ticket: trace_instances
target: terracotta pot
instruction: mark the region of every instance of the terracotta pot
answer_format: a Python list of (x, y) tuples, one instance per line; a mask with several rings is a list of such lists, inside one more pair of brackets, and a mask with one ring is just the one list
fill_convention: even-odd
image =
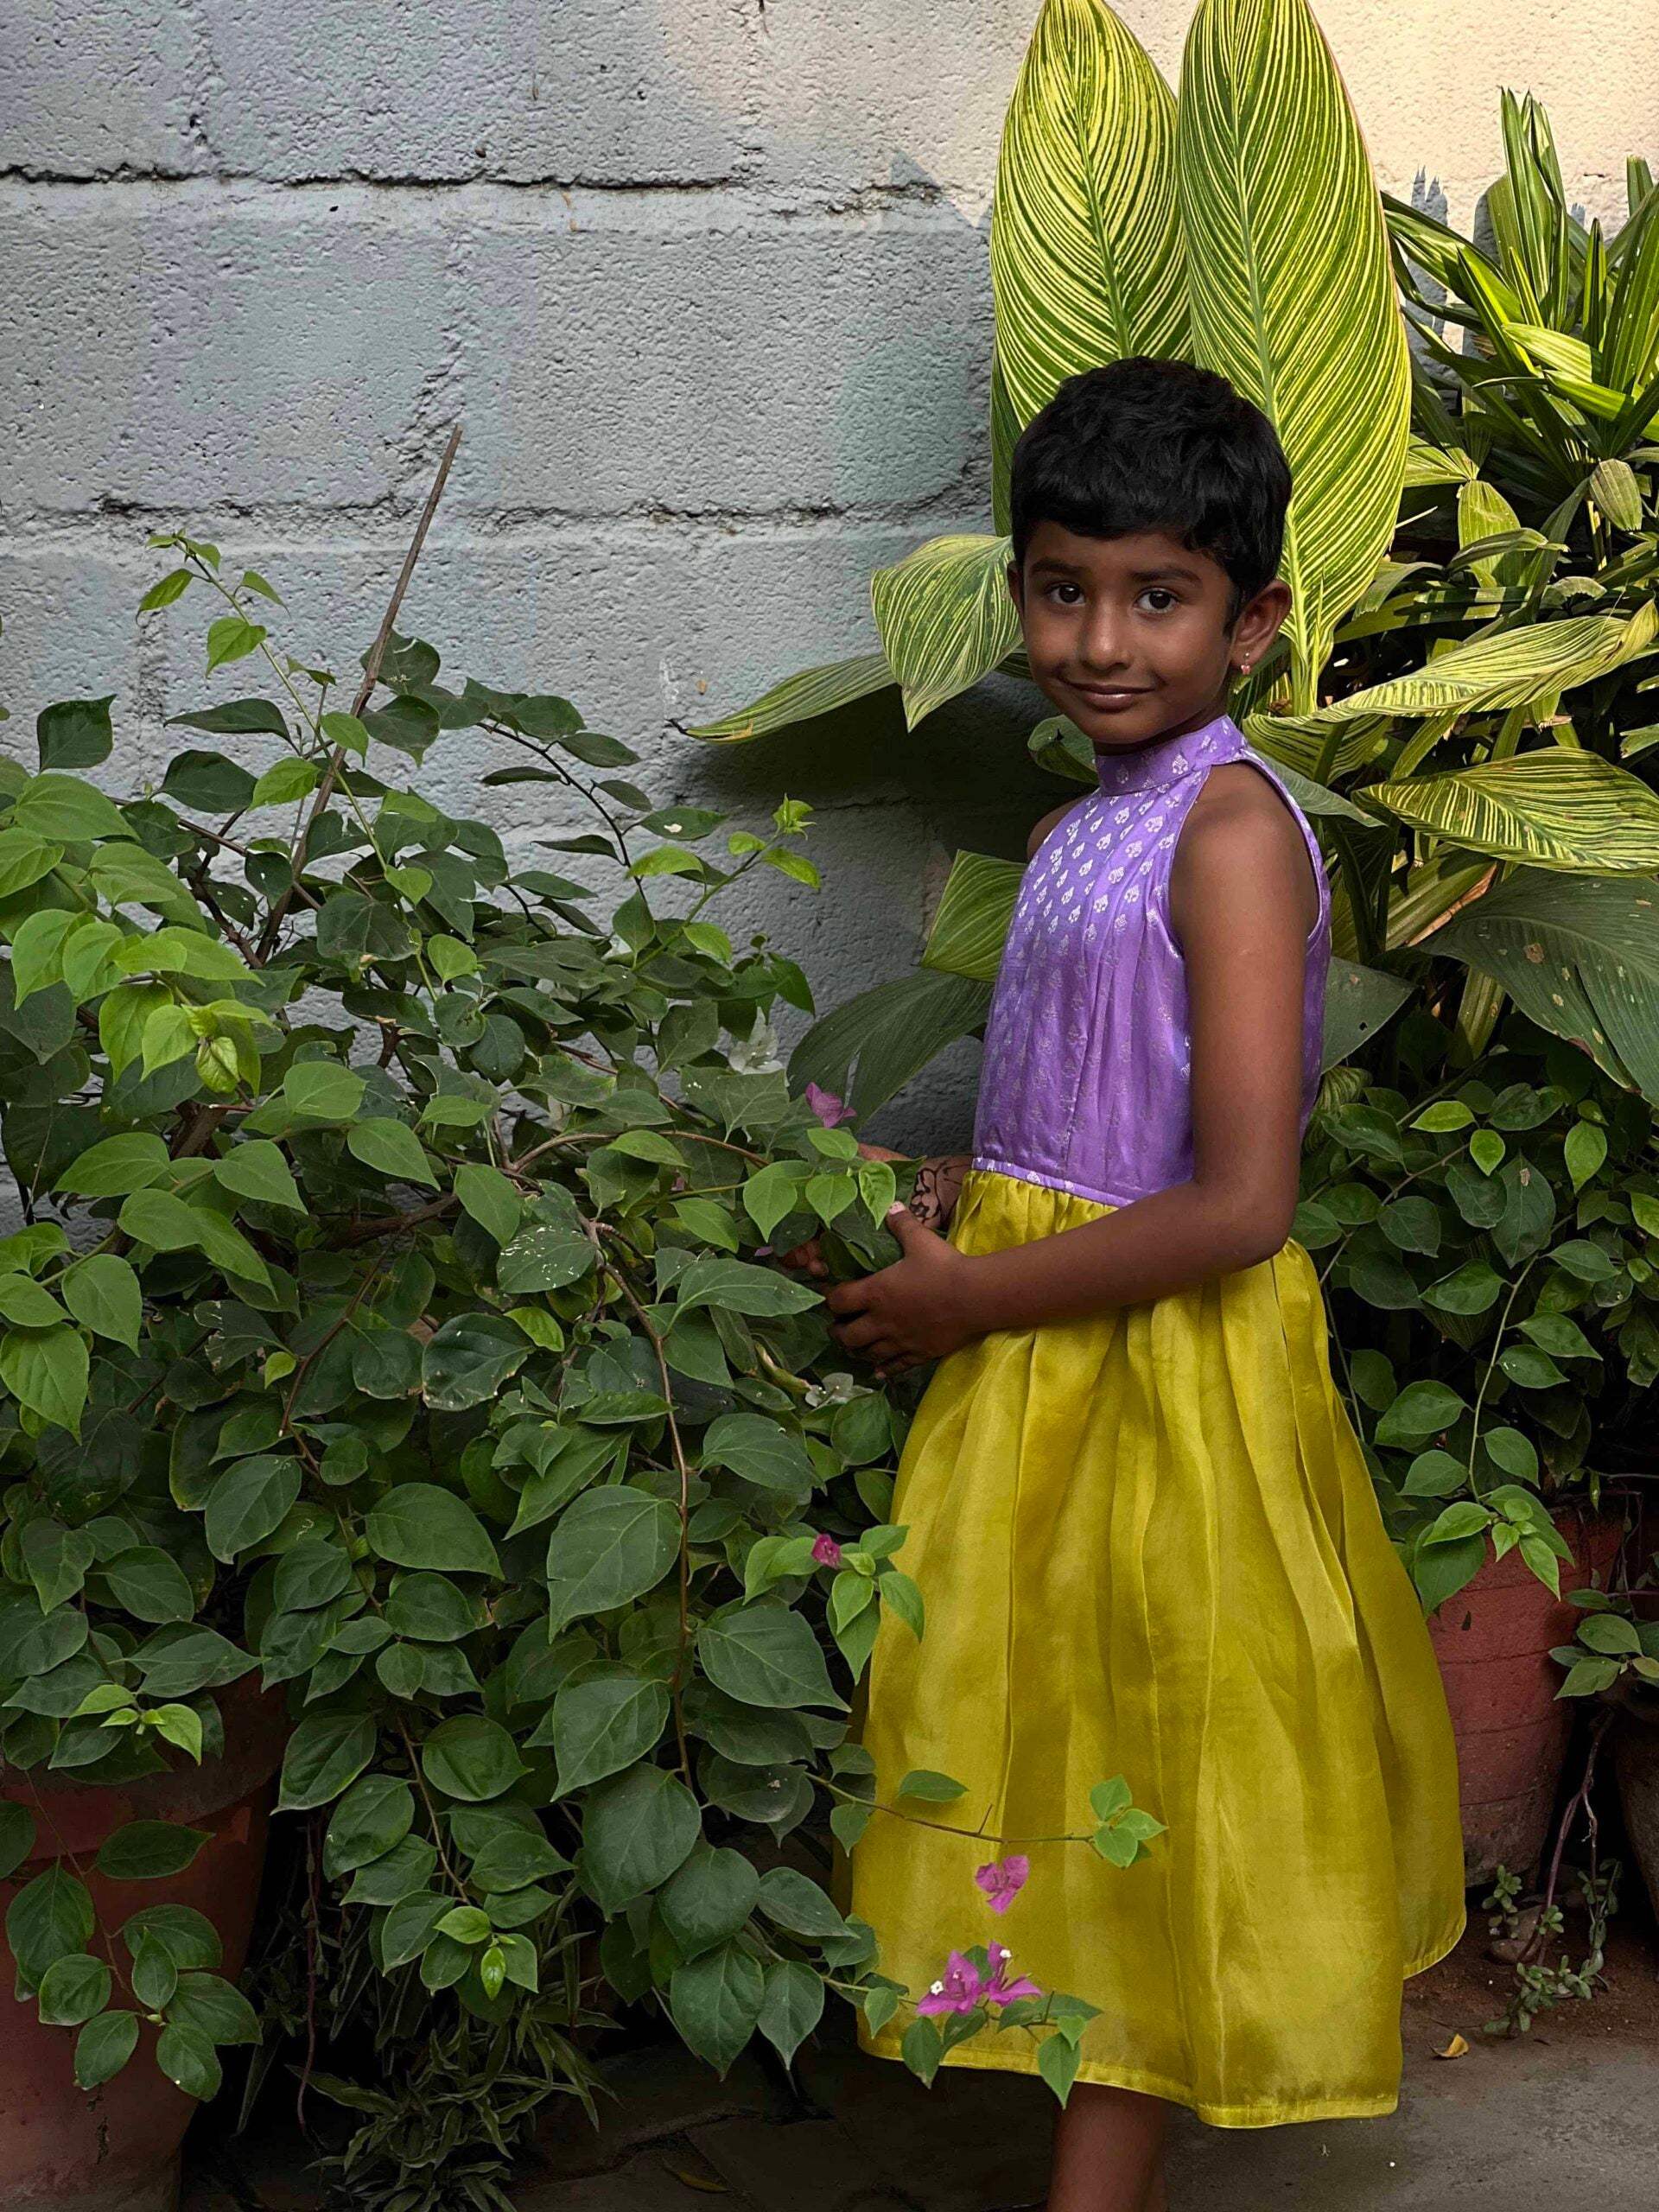
[[(245, 1956), (262, 1872), (273, 1777), (281, 1758), (287, 1726), (280, 1697), (259, 1695), (252, 1675), (221, 1694), (226, 1749), (223, 1758), (147, 1777), (118, 1789), (78, 1785), (38, 1770), (0, 1781), (0, 1795), (29, 1806), (37, 1824), (34, 1854), (0, 1890), (0, 1909), (57, 1857), (75, 1861), (92, 1891), (101, 1927), (113, 1929), (137, 1909), (165, 1902), (192, 1905), (210, 1918), (224, 1942), (223, 1974), (234, 1978)], [(171, 2212), (178, 2199), (178, 2150), (196, 2105), (159, 2074), (149, 2030), (124, 2071), (98, 2091), (84, 2094), (73, 2081), (73, 2032), (41, 2025), (30, 2003), (7, 2006), (0, 2082), (0, 2212)], [(103, 1840), (129, 1820), (171, 1820), (209, 1831), (211, 1838), (184, 1873), (170, 1878), (118, 1883), (88, 1870)], [(10, 1953), (0, 1940), (0, 1972), (9, 1999), (13, 1979)]]
[[(1557, 1699), (1562, 1673), (1548, 1655), (1553, 1646), (1573, 1641), (1580, 1614), (1537, 1580), (1516, 1548), (1500, 1560), (1489, 1558), (1471, 1584), (1444, 1604), (1427, 1623), (1442, 1675), (1457, 1744), (1466, 1883), (1488, 1880), (1500, 1865), (1524, 1876), (1541, 1858), (1570, 1732), (1573, 1707)], [(1567, 1513), (1559, 1518), (1561, 1532), (1574, 1550), (1575, 1564), (1560, 1566), (1562, 1592), (1588, 1585), (1592, 1570), (1604, 1584), (1618, 1550), (1623, 1516)]]

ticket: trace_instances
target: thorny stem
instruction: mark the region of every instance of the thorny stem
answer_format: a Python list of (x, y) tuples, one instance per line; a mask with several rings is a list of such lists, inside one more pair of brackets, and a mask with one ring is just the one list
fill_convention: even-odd
[(988, 1811), (976, 1827), (968, 1828), (903, 1810), (898, 1807), (867, 1798), (823, 1776), (811, 1777), (832, 1796), (868, 1809), (950, 1834), (988, 1842), (1002, 1847), (1093, 1842), (1093, 1832), (1029, 1836), (1001, 1836), (988, 1833)]

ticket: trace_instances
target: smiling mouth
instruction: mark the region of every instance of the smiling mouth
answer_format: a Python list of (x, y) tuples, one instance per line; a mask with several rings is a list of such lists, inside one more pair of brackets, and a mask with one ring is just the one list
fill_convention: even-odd
[(1147, 696), (1150, 687), (1132, 687), (1122, 685), (1090, 685), (1074, 683), (1070, 686), (1077, 695), (1096, 710), (1110, 711), (1125, 708), (1141, 696)]

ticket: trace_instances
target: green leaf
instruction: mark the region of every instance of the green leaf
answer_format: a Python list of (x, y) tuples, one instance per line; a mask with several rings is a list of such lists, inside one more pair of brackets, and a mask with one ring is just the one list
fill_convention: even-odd
[(247, 803), (250, 811), (269, 805), (296, 804), (317, 786), (321, 772), (315, 762), (289, 756), (276, 762), (258, 777)]
[[(1659, 866), (1659, 796), (1631, 773), (1587, 751), (1554, 747), (1445, 774), (1368, 785), (1367, 798), (1414, 827), (1430, 832), (1462, 849), (1565, 873), (1651, 874)], [(1440, 934), (1431, 944), (1443, 950)]]
[(989, 984), (924, 969), (856, 995), (814, 1024), (796, 1046), (788, 1067), (791, 1089), (801, 1091), (810, 1082), (846, 1098), (861, 1116), (872, 1114), (893, 1096), (946, 1046), (982, 1027), (989, 1008)]
[[(254, 778), (245, 769), (217, 751), (187, 750), (175, 757), (167, 768), (162, 785), (163, 791), (181, 804), (212, 815), (226, 816), (240, 812), (250, 804), (255, 785)], [(203, 727), (199, 719), (192, 726)]]
[(583, 1821), (582, 1864), (585, 1882), (607, 1916), (668, 1879), (687, 1859), (702, 1832), (698, 1802), (683, 1783), (660, 1767), (642, 1764), (598, 1785), (588, 1798)]
[(821, 1306), (821, 1294), (765, 1268), (721, 1255), (700, 1258), (687, 1268), (677, 1284), (677, 1302), (682, 1308), (707, 1305), (755, 1319), (806, 1312)]
[(931, 1802), (952, 1802), (965, 1794), (966, 1786), (950, 1777), (931, 1770), (915, 1770), (907, 1773), (899, 1784), (898, 1794), (900, 1797), (911, 1797)]
[(27, 831), (11, 827), (0, 831), (0, 899), (8, 899), (37, 883), (58, 865), (63, 857), (61, 846), (46, 842)]
[(630, 1484), (613, 1484), (579, 1495), (550, 1531), (547, 1560), (550, 1605), (549, 1632), (552, 1636), (575, 1619), (609, 1611), (657, 1586), (679, 1554), (680, 1526), (677, 1511), (667, 1502)]
[(556, 1699), (551, 1715), (551, 1738), (557, 1762), (560, 1795), (567, 1795), (629, 1766), (649, 1753), (659, 1739), (667, 1723), (670, 1707), (669, 1692), (661, 1682), (641, 1676), (631, 1669), (620, 1669), (613, 1673), (592, 1675), (562, 1688)]
[(389, 1117), (373, 1117), (353, 1124), (347, 1134), (347, 1148), (353, 1156), (378, 1173), (404, 1181), (437, 1188), (437, 1179), (425, 1150), (412, 1128)]
[(162, 2073), (187, 2095), (204, 2101), (216, 2095), (222, 2082), (222, 2069), (213, 2044), (195, 2028), (170, 2024), (163, 2028), (156, 2042), (156, 2062)]
[(1023, 873), (1019, 864), (970, 852), (959, 852), (955, 857), (923, 955), (924, 967), (989, 983), (995, 981)]
[(44, 2025), (79, 2026), (104, 2010), (113, 1986), (111, 1970), (104, 1961), (83, 1952), (60, 1957), (45, 1972), (39, 1991), (39, 2015)]
[(1332, 960), (1326, 976), (1321, 1066), (1324, 1071), (1339, 1065), (1378, 1032), (1412, 994), (1414, 986), (1408, 980), (1346, 960)]
[(78, 778), (48, 772), (30, 779), (16, 798), (11, 817), (12, 825), (47, 842), (62, 844), (107, 837), (127, 838), (133, 835), (124, 817), (104, 794)]
[(489, 1234), (499, 1246), (505, 1247), (512, 1242), (523, 1217), (523, 1204), (517, 1190), (499, 1171), (489, 1166), (468, 1163), (456, 1170), (454, 1180), (454, 1192), (465, 1212)]
[(218, 667), (250, 655), (264, 642), (266, 633), (261, 626), (248, 623), (244, 617), (233, 614), (219, 618), (209, 625), (207, 641), (207, 672), (211, 673)]
[(1659, 913), (1650, 884), (1566, 876), (1523, 868), (1484, 894), (1432, 937), (1425, 949), (1465, 961), (1503, 987), (1523, 1013), (1550, 1033), (1578, 1042), (1617, 1081), (1639, 1088), (1652, 1101), (1659, 1102)]
[(48, 706), (37, 715), (36, 727), (39, 766), (41, 770), (68, 770), (97, 766), (110, 757), (113, 742), (110, 710), (113, 696), (97, 699), (65, 701)]
[(219, 1185), (237, 1197), (304, 1214), (308, 1210), (280, 1148), (269, 1140), (244, 1139), (213, 1163), (213, 1177)]
[(1080, 2061), (1078, 2047), (1063, 2033), (1046, 2037), (1039, 2044), (1037, 2056), (1039, 2071), (1062, 2106), (1065, 2106), (1076, 2078)]
[(169, 2022), (175, 2026), (189, 2029), (213, 2045), (257, 2044), (261, 2038), (258, 2020), (251, 2004), (232, 1983), (213, 1974), (181, 1974), (176, 1989), (168, 2008)]
[(499, 1724), (479, 1713), (467, 1713), (444, 1721), (427, 1736), (421, 1752), (422, 1770), (429, 1784), (448, 1796), (467, 1802), (482, 1802), (500, 1796), (527, 1770), (511, 1735)]
[(1382, 214), (1366, 153), (1337, 68), (1304, 0), (1202, 0), (1187, 37), (1176, 126), (1177, 162), (1195, 358), (1262, 408), (1277, 427), (1294, 483), (1281, 569), (1294, 601), (1287, 624), (1298, 706), (1311, 706), (1338, 620), (1371, 583), (1397, 522), (1409, 424), (1410, 372)]
[(683, 1960), (691, 1961), (735, 1935), (746, 1925), (755, 1906), (760, 1883), (752, 1862), (739, 1851), (699, 1846), (666, 1884), (658, 1903), (663, 1921)]
[[(1418, 716), (1500, 711), (1533, 705), (1613, 671), (1650, 645), (1659, 626), (1650, 601), (1630, 620), (1604, 615), (1573, 617), (1491, 632), (1435, 654), (1422, 671), (1351, 693), (1319, 709), (1319, 721), (1331, 723), (1392, 715)], [(1409, 779), (1399, 784), (1367, 785), (1366, 800), (1390, 804), (1387, 792), (1408, 793), (1415, 786)], [(1563, 759), (1595, 760), (1599, 756), (1563, 752)]]
[(801, 1961), (775, 1959), (766, 1965), (762, 1999), (757, 2024), (788, 2067), (799, 2046), (818, 2024), (825, 2001), (824, 1984), (820, 1975)]
[(840, 1937), (847, 1933), (845, 1920), (822, 1888), (805, 1875), (790, 1866), (773, 1866), (760, 1879), (757, 1903), (766, 1916), (791, 1933), (823, 1942)]
[(25, 1863), (35, 1847), (35, 1826), (33, 1815), (22, 1805), (9, 1800), (0, 1800), (0, 1879), (9, 1878)]
[(1506, 1287), (1505, 1280), (1484, 1262), (1471, 1261), (1422, 1293), (1424, 1304), (1438, 1311), (1462, 1314), (1477, 1314), (1489, 1310)]
[(876, 653), (810, 669), (785, 680), (748, 706), (718, 720), (689, 728), (689, 735), (709, 741), (742, 742), (824, 715), (893, 687), (894, 678), (883, 653)]
[(163, 1821), (139, 1820), (130, 1821), (111, 1833), (100, 1847), (94, 1860), (98, 1872), (112, 1879), (129, 1881), (178, 1875), (190, 1866), (203, 1846), (212, 1840), (209, 1832)]
[(373, 1756), (377, 1739), (376, 1724), (372, 1715), (343, 1713), (307, 1716), (300, 1720), (288, 1744), (282, 1769), (278, 1810), (305, 1810), (333, 1802), (353, 1783)]
[(668, 1987), (668, 2011), (686, 2044), (724, 2078), (733, 2062), (754, 2032), (766, 1991), (766, 1979), (759, 1961), (735, 1943), (722, 1943), (719, 1948), (675, 1969)]
[(395, 1486), (368, 1512), (364, 1528), (371, 1546), (379, 1557), (401, 1567), (500, 1575), (500, 1564), (494, 1548), (475, 1511), (452, 1492), (429, 1483), (407, 1483)]
[[(272, 702), (257, 696), (230, 701), (195, 713), (169, 716), (167, 727), (185, 727), (211, 734), (240, 735), (270, 734), (282, 739), (289, 734), (282, 714)], [(185, 757), (221, 760), (216, 754)], [(203, 802), (213, 811), (212, 799)]]
[(775, 1600), (766, 1599), (724, 1607), (706, 1619), (699, 1633), (697, 1649), (704, 1669), (715, 1684), (741, 1703), (768, 1707), (823, 1706), (846, 1710), (830, 1681), (823, 1653), (804, 1616)]
[(143, 1317), (143, 1300), (138, 1278), (128, 1262), (109, 1254), (93, 1254), (76, 1263), (59, 1279), (61, 1294), (72, 1315), (96, 1334), (137, 1351)]
[[(190, 1581), (175, 1557), (157, 1547), (132, 1547), (103, 1563), (102, 1573), (116, 1602), (137, 1620), (166, 1625), (190, 1621), (195, 1613), (195, 1596)], [(148, 1681), (151, 1695), (164, 1694), (155, 1688), (153, 1677)]]
[(422, 1363), (423, 1389), (428, 1406), (442, 1414), (461, 1411), (493, 1400), (504, 1382), (523, 1365), (533, 1347), (512, 1321), (487, 1313), (462, 1313), (444, 1322), (423, 1349)]
[(19, 1403), (47, 1422), (79, 1436), (81, 1416), (88, 1390), (89, 1357), (86, 1344), (76, 1331), (66, 1325), (39, 1329), (12, 1327), (0, 1339), (0, 1382)]
[(140, 2023), (137, 2014), (127, 2010), (103, 2011), (89, 2020), (76, 2039), (73, 2074), (77, 2086), (86, 2091), (101, 2087), (122, 2070), (137, 2045)]
[(204, 1525), (205, 1538), (214, 1557), (227, 1565), (266, 1541), (278, 1527), (297, 1498), (301, 1484), (301, 1468), (296, 1459), (264, 1453), (237, 1462), (217, 1478), (207, 1501)]
[(522, 1891), (555, 1873), (568, 1871), (570, 1863), (550, 1846), (543, 1834), (515, 1827), (502, 1829), (487, 1836), (475, 1853), (470, 1878), (476, 1887), (494, 1897)]
[(876, 571), (871, 581), (872, 604), (887, 661), (902, 688), (907, 726), (912, 728), (946, 701), (969, 688), (1001, 663), (1020, 641), (1019, 618), (1007, 587), (1007, 570), (1012, 550), (1007, 537), (952, 535), (930, 541), (894, 568)]
[(330, 1816), (324, 1841), (323, 1870), (331, 1880), (384, 1857), (404, 1839), (412, 1826), (415, 1808), (413, 1793), (406, 1782), (392, 1775), (365, 1775), (344, 1795)]
[(804, 1444), (773, 1421), (755, 1414), (738, 1413), (718, 1415), (705, 1433), (702, 1457), (703, 1466), (723, 1467), (755, 1486), (804, 1502), (814, 1487), (814, 1470)]
[(1395, 1398), (1378, 1422), (1375, 1438), (1379, 1445), (1412, 1446), (1450, 1428), (1465, 1409), (1464, 1399), (1450, 1387), (1437, 1381), (1425, 1380), (1408, 1384)]
[(16, 1894), (8, 1909), (5, 1923), (6, 1938), (24, 1995), (36, 1992), (48, 1969), (60, 1958), (84, 1951), (92, 1936), (95, 1920), (91, 1896), (84, 1885), (55, 1860)]
[(1141, 355), (1185, 356), (1190, 347), (1174, 161), (1175, 103), (1141, 47), (1109, 8), (1090, 2), (1046, 8), (1039, 16), (1007, 113), (992, 212), (990, 255), (996, 315), (996, 352), (1001, 392), (1014, 425), (1023, 427), (1069, 376), (1105, 362)]
[(55, 1299), (29, 1276), (16, 1271), (0, 1272), (0, 1319), (15, 1325), (33, 1328), (48, 1328), (64, 1321), (64, 1313)]

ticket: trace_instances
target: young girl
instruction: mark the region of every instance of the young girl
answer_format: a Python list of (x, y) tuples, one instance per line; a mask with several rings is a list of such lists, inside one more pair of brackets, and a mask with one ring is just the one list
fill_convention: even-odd
[[(1013, 587), (1035, 681), (1095, 747), (1100, 788), (1037, 826), (988, 1027), (972, 1160), (928, 1163), (896, 1265), (830, 1293), (842, 1341), (887, 1372), (939, 1360), (905, 1454), (893, 1517), (909, 1526), (902, 1560), (926, 1597), (925, 1638), (884, 1625), (873, 1655), (867, 1740), (887, 1805), (908, 1770), (936, 1769), (968, 1785), (955, 1806), (910, 1808), (974, 1834), (878, 1815), (853, 1853), (854, 1908), (878, 1933), (881, 1968), (919, 1997), (954, 1950), (996, 1939), (1014, 1953), (1010, 1972), (1096, 2005), (1056, 2139), (1052, 2212), (1160, 2212), (1167, 2104), (1228, 2127), (1387, 2113), (1398, 2100), (1400, 1982), (1445, 1955), (1465, 1924), (1456, 1772), (1443, 1691), (1415, 1596), (1385, 1532), (1359, 1446), (1332, 1384), (1316, 1272), (1289, 1235), (1301, 1137), (1319, 1083), (1329, 906), (1318, 846), (1288, 796), (1224, 712), (1230, 683), (1268, 649), (1290, 605), (1277, 571), (1290, 477), (1272, 427), (1220, 378), (1175, 363), (1140, 359), (1073, 378), (1026, 431), (1013, 463)], [(1091, 1786), (1118, 1773), (1166, 1829), (1128, 1872), (1063, 1837), (1089, 1831)], [(985, 2032), (945, 2063), (1035, 2071), (1035, 2038)], [(975, 1870), (1004, 1853), (1028, 1859), (1028, 1878), (1001, 1917), (989, 1917)], [(912, 2012), (906, 2005), (869, 2048), (893, 2057)]]

